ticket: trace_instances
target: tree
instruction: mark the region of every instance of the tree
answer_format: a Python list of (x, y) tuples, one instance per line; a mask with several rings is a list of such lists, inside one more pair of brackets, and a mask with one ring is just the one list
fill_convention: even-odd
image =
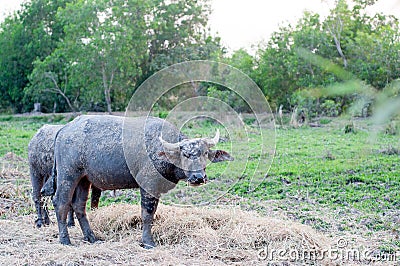
[[(330, 90), (341, 90), (340, 84), (344, 83), (348, 86), (358, 86), (356, 82), (350, 81), (359, 79), (366, 84), (361, 88), (367, 88), (371, 85), (380, 90), (399, 76), (398, 64), (400, 56), (399, 52), (400, 34), (398, 21), (395, 17), (377, 14), (371, 18), (364, 9), (375, 2), (374, 0), (368, 1), (361, 0), (355, 1), (355, 5), (350, 9), (345, 0), (337, 0), (335, 5), (330, 14), (325, 20), (321, 20), (319, 15), (306, 12), (295, 26), (282, 27), (272, 35), (271, 39), (264, 48), (260, 48), (257, 54), (254, 75), (255, 80), (263, 90), (269, 100), (275, 108), (282, 104), (287, 108), (306, 102), (311, 104), (318, 115), (320, 103), (332, 101), (339, 103), (341, 111), (354, 100), (352, 96), (331, 92), (330, 96), (314, 94), (311, 101), (304, 99), (303, 94), (297, 92), (303, 90), (326, 88)], [(338, 71), (340, 65), (345, 68)]]
[[(369, 31), (358, 31), (356, 37), (349, 42), (349, 54), (351, 57), (351, 64), (350, 69), (357, 77), (376, 88), (380, 91), (400, 76), (399, 62), (400, 58), (400, 34), (399, 23), (397, 19), (393, 17), (382, 17), (378, 15), (370, 19), (370, 25), (375, 25), (373, 30)], [(373, 22), (377, 19), (380, 22)]]
[(24, 87), (26, 83), (26, 78), (23, 73), (28, 72), (29, 61), (24, 55), (24, 43), (28, 42), (25, 38), (23, 27), (17, 17), (12, 17), (7, 19), (1, 24), (0, 37), (0, 100), (1, 106), (0, 111), (6, 111), (6, 109), (12, 109), (12, 111), (19, 111), (22, 107), (16, 103), (21, 102), (22, 96), (19, 89)]
[(26, 111), (31, 102), (22, 100), (24, 96), (23, 89), (28, 85), (28, 76), (33, 70), (33, 63), (37, 58), (43, 59), (53, 51), (57, 45), (59, 39), (63, 37), (62, 25), (56, 20), (55, 15), (58, 9), (64, 7), (67, 1), (63, 0), (52, 1), (46, 0), (32, 0), (32, 1), (24, 3), (21, 10), (6, 19), (0, 26), (0, 44), (2, 48), (0, 51), (0, 80), (1, 96), (5, 98), (8, 104), (15, 112)]
[[(47, 79), (58, 82), (58, 88), (62, 88), (61, 83), (68, 86), (66, 97), (70, 99), (75, 98), (74, 93), (79, 92), (78, 96), (73, 102), (72, 106), (78, 109), (89, 110), (100, 103), (105, 103), (108, 112), (125, 108), (126, 104), (137, 85), (153, 72), (171, 64), (188, 60), (205, 59), (219, 56), (221, 50), (218, 38), (210, 38), (205, 31), (207, 9), (204, 5), (206, 1), (182, 0), (168, 1), (154, 0), (150, 1), (142, 0), (94, 0), (86, 1), (78, 0), (59, 10), (57, 14), (57, 20), (63, 23), (65, 36), (58, 44), (57, 50), (37, 65), (37, 76), (42, 70), (42, 75), (52, 68), (54, 62), (62, 64), (55, 69), (62, 69), (65, 78), (53, 79), (47, 74)], [(37, 86), (42, 87), (39, 80), (31, 80)], [(61, 54), (64, 60), (57, 60)], [(62, 83), (67, 79), (69, 83)], [(66, 100), (63, 96), (58, 89), (59, 94)]]
[(290, 25), (280, 28), (280, 30), (274, 33), (265, 48), (260, 48), (256, 57), (256, 66), (253, 76), (255, 81), (263, 90), (273, 109), (277, 109), (280, 105), (284, 105), (288, 110), (293, 103), (291, 99), (294, 92), (302, 88), (307, 88), (319, 86), (324, 86), (336, 81), (334, 75), (315, 65), (307, 58), (299, 56), (299, 49), (304, 49), (318, 55), (327, 55), (328, 57), (332, 54), (332, 50), (328, 36), (322, 29), (323, 25), (318, 14), (305, 12), (303, 16), (294, 27)]
[(70, 61), (76, 62), (81, 70), (80, 75), (74, 75), (73, 79), (85, 89), (86, 96), (95, 97), (100, 87), (103, 93), (108, 112), (111, 113), (112, 109), (111, 104), (112, 98), (122, 94), (122, 98), (127, 98), (129, 90), (127, 87), (136, 85), (136, 79), (141, 74), (140, 64), (144, 60), (147, 48), (146, 43), (146, 25), (145, 16), (147, 12), (147, 2), (142, 0), (116, 1), (112, 2), (103, 0), (96, 0), (91, 2), (87, 1), (68, 6), (60, 15), (68, 26), (65, 29), (67, 39), (62, 43), (62, 48), (68, 56)]
[(334, 41), (335, 47), (343, 62), (344, 69), (348, 64), (346, 56), (342, 48), (343, 46), (342, 35), (346, 34), (349, 29), (348, 24), (351, 17), (349, 8), (345, 0), (337, 0), (335, 7), (331, 12), (331, 14), (326, 20), (324, 24), (326, 29), (332, 37)]
[[(144, 59), (147, 47), (145, 15), (146, 11), (146, 1), (139, 0), (119, 1), (94, 0), (92, 1), (77, 1), (58, 11), (57, 18), (64, 23), (65, 38), (59, 44), (57, 50), (46, 58), (35, 70), (54, 84), (54, 88), (68, 87), (68, 91), (77, 93), (74, 101), (77, 108), (90, 109), (92, 105), (102, 101), (106, 103), (108, 113), (112, 113), (112, 102), (114, 97), (126, 104), (128, 93), (133, 91), (133, 87), (137, 78), (141, 72), (139, 65)], [(62, 69), (64, 78), (60, 79), (53, 78), (54, 74), (50, 75), (46, 69), (53, 68), (52, 63), (58, 63), (57, 69)], [(67, 100), (68, 96), (63, 96), (60, 89), (55, 90)], [(68, 104), (71, 109), (76, 109), (73, 105)], [(63, 60), (58, 60), (62, 54)], [(43, 81), (44, 85), (49, 81)]]
[(68, 63), (63, 55), (61, 50), (56, 49), (51, 55), (46, 57), (43, 61), (37, 59), (34, 63), (34, 70), (29, 76), (30, 84), (25, 89), (25, 96), (38, 101), (40, 100), (45, 106), (47, 106), (53, 103), (53, 101), (56, 106), (57, 98), (55, 95), (61, 96), (61, 100), (65, 102), (70, 110), (75, 113), (79, 107), (78, 105), (78, 101), (81, 91), (79, 87), (72, 86), (69, 78), (74, 71), (76, 65)]
[(209, 0), (175, 0), (171, 1), (161, 0), (152, 0), (153, 3), (150, 15), (151, 18), (148, 30), (149, 46), (149, 54), (145, 77), (161, 69), (176, 63), (190, 60), (209, 59), (220, 59), (223, 53), (220, 43), (220, 39), (210, 37), (210, 34), (206, 27), (208, 22), (208, 18), (211, 11), (210, 9)]
[(226, 58), (225, 62), (230, 65), (237, 68), (243, 72), (245, 74), (249, 76), (252, 76), (253, 74), (255, 62), (254, 63), (255, 59), (244, 49), (240, 49), (235, 51), (234, 51), (232, 55), (230, 57)]

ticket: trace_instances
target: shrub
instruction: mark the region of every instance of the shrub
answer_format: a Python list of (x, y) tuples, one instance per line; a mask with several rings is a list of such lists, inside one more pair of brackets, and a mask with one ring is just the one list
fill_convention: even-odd
[(244, 118), (243, 121), (246, 125), (252, 125), (256, 120), (256, 119), (252, 117), (250, 118)]
[(319, 103), (318, 98), (309, 91), (305, 90), (301, 90), (303, 91), (298, 91), (294, 93), (291, 100), (291, 104), (297, 106), (299, 110), (303, 110), (305, 112), (306, 116), (310, 118), (317, 117), (319, 114), (318, 109), (320, 108), (318, 107)]
[(329, 119), (321, 118), (323, 119), (319, 119), (321, 120), (319, 121), (321, 125), (325, 125), (330, 123), (330, 122), (333, 120)]
[(164, 119), (168, 116), (169, 112), (167, 111), (161, 111), (158, 113), (158, 117), (162, 119)]
[(3, 122), (11, 121), (13, 118), (13, 116), (9, 115), (5, 115), (7, 116), (0, 116), (0, 121)]
[(332, 100), (328, 99), (322, 103), (320, 107), (321, 109), (321, 113), (326, 116), (335, 117), (336, 117), (340, 114), (341, 108), (340, 103), (338, 103)]
[(302, 90), (294, 93), (291, 100), (291, 104), (298, 106), (298, 109), (304, 111), (307, 117), (312, 118), (322, 115), (326, 116), (335, 117), (339, 116), (342, 112), (341, 101), (343, 101), (339, 98), (335, 99), (325, 98), (320, 98), (318, 94), (312, 90)]
[(371, 116), (373, 110), (372, 109), (374, 100), (372, 97), (364, 95), (358, 95), (357, 97), (356, 95), (349, 109), (349, 112), (351, 116), (356, 117), (366, 117)]

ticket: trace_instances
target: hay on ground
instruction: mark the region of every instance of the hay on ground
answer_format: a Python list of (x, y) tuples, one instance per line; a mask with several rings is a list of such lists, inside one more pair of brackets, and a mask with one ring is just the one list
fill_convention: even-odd
[[(225, 262), (242, 262), (257, 259), (257, 252), (266, 247), (270, 249), (295, 248), (300, 251), (305, 250), (322, 250), (327, 247), (329, 243), (328, 239), (314, 230), (310, 227), (298, 223), (261, 216), (254, 212), (243, 211), (239, 209), (197, 207), (185, 208), (161, 205), (157, 213), (153, 228), (153, 234), (156, 242), (160, 247), (178, 249), (181, 256), (191, 256), (195, 255), (203, 260), (207, 260), (211, 258)], [(129, 239), (136, 242), (140, 241), (141, 233), (140, 207), (135, 205), (122, 204), (107, 206), (90, 214), (90, 219), (95, 233), (103, 239), (111, 240)]]
[[(31, 202), (31, 193), (32, 187), (30, 182), (29, 173), (20, 169), (17, 169), (5, 164), (4, 161), (0, 160), (3, 165), (0, 164), (0, 216), (7, 218), (9, 216), (14, 216), (25, 210), (29, 209)], [(5, 157), (10, 156), (8, 152)], [(12, 164), (12, 160), (10, 163)]]
[[(152, 250), (146, 250), (140, 247), (141, 230), (140, 211), (139, 205), (119, 204), (104, 207), (88, 214), (94, 232), (104, 240), (91, 245), (84, 241), (79, 226), (69, 229), (71, 239), (73, 246), (64, 246), (58, 243), (58, 232), (56, 222), (45, 228), (38, 229), (34, 227), (34, 215), (24, 216), (9, 220), (0, 220), (0, 261), (6, 264), (21, 265), (198, 265), (246, 265), (250, 263), (257, 265), (269, 263), (258, 258), (259, 251), (267, 246), (270, 250), (274, 248), (296, 248), (300, 251), (304, 249), (313, 249), (320, 250), (330, 243), (328, 239), (307, 226), (292, 222), (261, 216), (255, 213), (243, 211), (237, 208), (230, 209), (222, 208), (202, 208), (196, 207), (188, 208), (160, 205), (158, 209), (153, 229), (153, 233), (158, 246)], [(317, 261), (325, 265), (330, 261)], [(301, 264), (305, 261), (298, 261), (297, 264)], [(51, 220), (55, 221), (54, 215)]]

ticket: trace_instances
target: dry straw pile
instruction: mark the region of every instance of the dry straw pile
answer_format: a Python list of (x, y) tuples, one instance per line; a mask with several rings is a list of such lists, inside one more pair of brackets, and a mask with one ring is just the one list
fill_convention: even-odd
[[(256, 213), (243, 211), (238, 208), (227, 209), (226, 207), (217, 208), (197, 207), (186, 208), (162, 205), (157, 212), (153, 232), (155, 239), (161, 250), (169, 250), (174, 253), (174, 257), (191, 258), (205, 262), (211, 260), (227, 263), (242, 263), (258, 260), (257, 253), (267, 246), (270, 250), (275, 249), (290, 248), (298, 250), (321, 250), (329, 245), (326, 238), (309, 227), (297, 223), (260, 216)], [(139, 206), (124, 204), (119, 204), (100, 209), (90, 215), (91, 222), (96, 233), (104, 239), (118, 241), (125, 239), (139, 243), (141, 231), (140, 211)]]

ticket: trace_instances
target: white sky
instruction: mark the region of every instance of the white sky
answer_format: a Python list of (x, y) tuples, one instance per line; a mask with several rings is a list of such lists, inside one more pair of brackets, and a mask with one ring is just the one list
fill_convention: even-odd
[[(213, 0), (213, 12), (210, 19), (211, 30), (222, 38), (223, 44), (232, 50), (243, 48), (250, 50), (252, 45), (256, 45), (262, 41), (267, 41), (272, 33), (278, 29), (280, 25), (286, 25), (289, 21), (293, 26), (302, 16), (304, 11), (310, 11), (318, 13), (322, 16), (328, 15), (330, 9), (333, 8), (334, 0), (280, 0), (276, 1), (260, 0)], [(369, 13), (382, 12), (386, 14), (393, 14), (400, 18), (400, 0), (380, 0), (373, 6), (368, 8)]]
[[(232, 51), (243, 47), (250, 51), (252, 45), (257, 45), (260, 41), (267, 40), (272, 32), (278, 29), (279, 25), (285, 24), (289, 22), (293, 24), (300, 18), (305, 10), (316, 12), (323, 16), (327, 15), (335, 0), (280, 0), (276, 1), (260, 0), (211, 0), (213, 12), (210, 18), (210, 26), (213, 33), (220, 36), (224, 45)], [(373, 14), (377, 11), (387, 14), (393, 14), (400, 18), (400, 0), (378, 0), (377, 4), (369, 9)], [(4, 19), (5, 15), (17, 9), (23, 0), (0, 0), (0, 22)]]

